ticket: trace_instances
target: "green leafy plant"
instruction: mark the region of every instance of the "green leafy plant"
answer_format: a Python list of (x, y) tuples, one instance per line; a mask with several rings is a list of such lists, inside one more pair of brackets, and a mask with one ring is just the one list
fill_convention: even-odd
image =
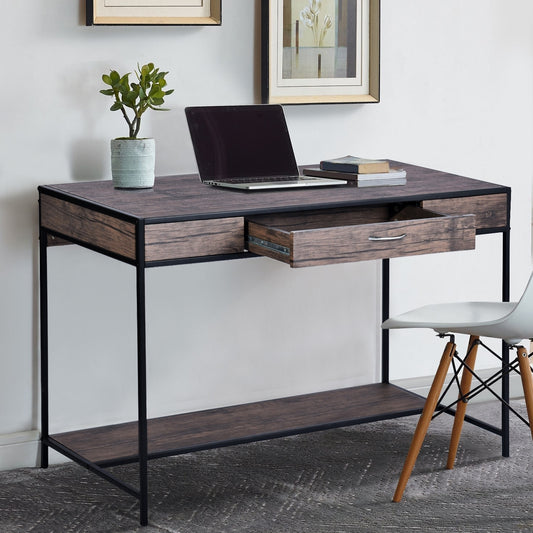
[(165, 77), (169, 72), (162, 72), (151, 63), (138, 67), (135, 73), (138, 82), (129, 82), (130, 72), (122, 76), (115, 70), (111, 70), (110, 74), (101, 75), (103, 82), (110, 87), (99, 91), (104, 95), (113, 97), (114, 102), (110, 108), (111, 111), (121, 111), (129, 127), (129, 138), (136, 139), (140, 129), (142, 116), (148, 109), (159, 110), (168, 110), (160, 107), (164, 102), (164, 98), (174, 90), (164, 90), (167, 84)]

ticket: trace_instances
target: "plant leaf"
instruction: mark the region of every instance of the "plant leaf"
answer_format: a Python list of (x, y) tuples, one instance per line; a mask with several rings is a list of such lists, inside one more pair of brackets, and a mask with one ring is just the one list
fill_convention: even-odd
[(137, 93), (132, 91), (129, 92), (123, 96), (123, 104), (130, 108), (135, 109), (137, 97)]
[(143, 65), (140, 70), (141, 76), (147, 76), (149, 74), (150, 70), (149, 65)]
[(121, 94), (125, 95), (126, 94), (130, 91), (130, 87), (127, 79), (121, 79), (121, 80), (116, 87), (117, 87)]
[(163, 99), (165, 95), (165, 92), (159, 89), (160, 90), (158, 90), (152, 94), (150, 94), (150, 97), (153, 99)]

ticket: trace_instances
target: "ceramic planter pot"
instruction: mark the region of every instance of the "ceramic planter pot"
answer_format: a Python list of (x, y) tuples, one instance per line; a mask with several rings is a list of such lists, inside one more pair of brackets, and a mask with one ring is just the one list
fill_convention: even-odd
[(115, 139), (111, 140), (111, 163), (113, 184), (115, 188), (135, 189), (136, 188), (148, 188), (153, 187), (154, 183), (155, 153), (155, 139), (151, 138), (144, 139)]

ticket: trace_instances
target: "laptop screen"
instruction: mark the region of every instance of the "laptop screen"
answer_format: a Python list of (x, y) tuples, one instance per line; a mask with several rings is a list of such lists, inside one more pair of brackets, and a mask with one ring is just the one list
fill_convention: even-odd
[(200, 175), (202, 181), (277, 176), (289, 176), (299, 174), (282, 107), (277, 105), (251, 105), (249, 106), (227, 106), (189, 107), (185, 110)]

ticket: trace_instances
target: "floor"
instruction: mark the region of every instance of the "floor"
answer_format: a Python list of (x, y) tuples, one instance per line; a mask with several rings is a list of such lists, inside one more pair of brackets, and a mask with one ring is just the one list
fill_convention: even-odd
[[(150, 462), (150, 501), (149, 527), (139, 527), (137, 501), (76, 464), (68, 464), (42, 469), (22, 469), (0, 473), (0, 533), (51, 533), (68, 532), (221, 533), (324, 533), (410, 531), (425, 532), (533, 532), (533, 511), (531, 507), (531, 491), (533, 487), (533, 444), (528, 427), (512, 418), (511, 458), (502, 458), (499, 438), (470, 425), (465, 427), (455, 470), (444, 470), (451, 423), (450, 416), (440, 416), (433, 423), (401, 503), (392, 503), (391, 499), (417, 419), (412, 417), (202, 452)], [(499, 416), (498, 404), (490, 402), (469, 407), (471, 413), (497, 423)], [(136, 484), (136, 466), (114, 468), (114, 472)], [(522, 401), (515, 405), (525, 413)]]

